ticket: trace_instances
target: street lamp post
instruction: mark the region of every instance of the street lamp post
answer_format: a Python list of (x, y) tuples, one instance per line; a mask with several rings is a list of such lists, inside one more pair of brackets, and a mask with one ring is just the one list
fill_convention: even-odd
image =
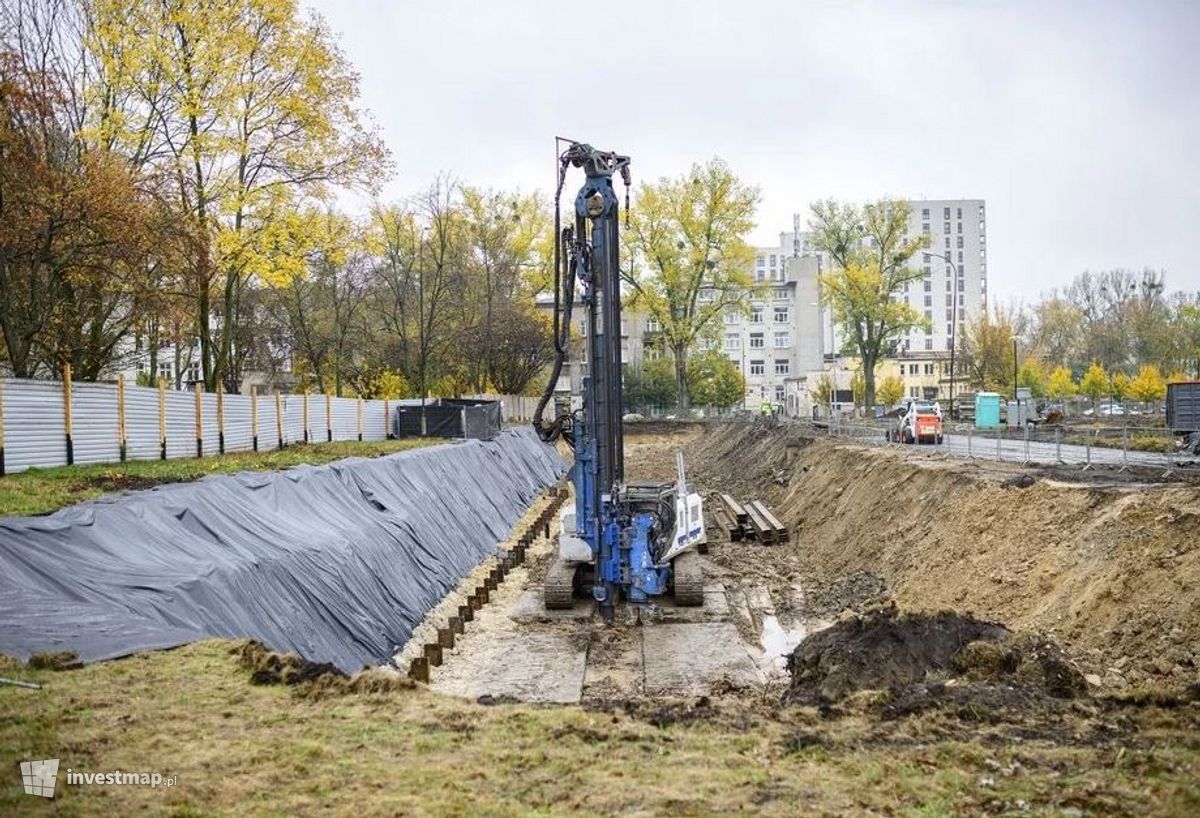
[(1018, 365), (1017, 361), (1018, 351), (1018, 338), (1014, 334), (1013, 339), (1013, 351), (1014, 355), (1013, 366), (1013, 400), (1018, 401), (1017, 391), (1018, 385)]
[(954, 400), (956, 339), (958, 292), (959, 268), (952, 258), (949, 252), (942, 254), (935, 252), (928, 252), (932, 256), (938, 256), (951, 266), (954, 272), (951, 292), (952, 298), (952, 311), (950, 342), (950, 375), (949, 398), (949, 411), (952, 419), (956, 416)]

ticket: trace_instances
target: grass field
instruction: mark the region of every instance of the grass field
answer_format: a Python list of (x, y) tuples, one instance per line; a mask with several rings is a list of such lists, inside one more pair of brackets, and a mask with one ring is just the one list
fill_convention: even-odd
[[(517, 705), (487, 706), (438, 696), (418, 687), (366, 694), (301, 695), (300, 688), (251, 685), (230, 641), (209, 641), (166, 652), (150, 653), (61, 673), (9, 667), (3, 674), (41, 682), (42, 691), (0, 686), (0, 815), (334, 816), (417, 815), (484, 816), (601, 815), (878, 815), (924, 817), (966, 815), (1185, 815), (1200, 812), (1200, 749), (1182, 738), (1171, 710), (1138, 709), (1141, 735), (1135, 742), (1044, 741), (1034, 737), (1000, 737), (975, 724), (969, 734), (940, 717), (920, 716), (885, 725), (851, 716), (825, 718), (809, 708), (779, 709), (772, 698), (735, 707), (657, 704), (637, 712)], [(155, 771), (178, 778), (173, 789), (63, 784), (66, 768), (78, 771)], [(60, 777), (54, 801), (23, 795), (17, 774), (20, 759), (60, 758)]]
[(40, 514), (116, 491), (145, 488), (162, 483), (190, 481), (214, 474), (224, 474), (242, 471), (266, 471), (282, 469), (301, 464), (320, 464), (351, 456), (373, 457), (445, 441), (430, 439), (406, 439), (382, 441), (343, 441), (327, 443), (294, 444), (283, 449), (256, 453), (242, 452), (198, 458), (159, 460), (35, 469), (0, 477), (0, 516)]

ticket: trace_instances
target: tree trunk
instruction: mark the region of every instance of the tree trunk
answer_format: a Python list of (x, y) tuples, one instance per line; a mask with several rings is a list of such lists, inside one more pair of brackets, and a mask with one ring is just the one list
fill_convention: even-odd
[(875, 394), (876, 390), (875, 375), (876, 360), (874, 356), (863, 356), (864, 405), (865, 409), (869, 410), (873, 410), (875, 403)]
[(687, 345), (672, 345), (672, 350), (674, 357), (677, 395), (677, 415), (683, 417), (690, 415), (690, 399), (687, 386)]

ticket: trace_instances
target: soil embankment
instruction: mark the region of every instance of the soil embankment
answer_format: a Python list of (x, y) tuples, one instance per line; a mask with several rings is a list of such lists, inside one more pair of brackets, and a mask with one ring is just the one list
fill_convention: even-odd
[(802, 583), (809, 614), (828, 617), (872, 599), (890, 597), (905, 611), (952, 610), (1047, 635), (1060, 643), (1108, 689), (1143, 683), (1191, 684), (1200, 675), (1200, 488), (1189, 485), (1068, 481), (1051, 472), (1014, 466), (935, 459), (919, 450), (887, 450), (812, 438), (792, 426), (713, 425), (685, 445), (691, 472), (705, 488), (764, 498), (793, 531), (788, 548), (716, 550), (713, 557), (730, 569), (752, 574), (779, 592)]

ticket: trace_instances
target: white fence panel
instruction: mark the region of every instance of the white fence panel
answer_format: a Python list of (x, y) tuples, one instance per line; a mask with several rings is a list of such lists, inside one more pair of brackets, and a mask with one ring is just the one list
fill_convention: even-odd
[(118, 408), (117, 404), (118, 390), (114, 384), (91, 383), (73, 383), (72, 394), (73, 439), (74, 463), (79, 464), (91, 464), (118, 461), (120, 456)]
[[(253, 449), (252, 417), (251, 410), (252, 398), (248, 395), (224, 395), (224, 425), (225, 447), (226, 452), (247, 451)], [(259, 409), (261, 413), (261, 397)]]
[(168, 458), (196, 457), (195, 417), (195, 398), (193, 393), (168, 390), (165, 396), (167, 436), (167, 450)]
[(61, 382), (4, 379), (4, 403), (6, 471), (14, 472), (37, 466), (46, 467), (67, 464), (66, 454), (62, 386)]
[(203, 393), (202, 398), (202, 433), (203, 451), (206, 456), (219, 453), (219, 427), (217, 413), (217, 395), (213, 393)]
[[(364, 401), (363, 424), (363, 440), (383, 440), (390, 431), (389, 420), (386, 415), (383, 400), (370, 400)], [(389, 402), (389, 411), (393, 404)]]
[(358, 400), (354, 398), (333, 398), (333, 434), (334, 440), (357, 440), (358, 428)]
[(285, 446), (304, 441), (302, 410), (302, 395), (282, 395), (283, 422), (283, 436)]
[(126, 386), (126, 418), (127, 458), (131, 460), (141, 460), (156, 459), (160, 458), (159, 411), (158, 390), (154, 388), (131, 386)]

